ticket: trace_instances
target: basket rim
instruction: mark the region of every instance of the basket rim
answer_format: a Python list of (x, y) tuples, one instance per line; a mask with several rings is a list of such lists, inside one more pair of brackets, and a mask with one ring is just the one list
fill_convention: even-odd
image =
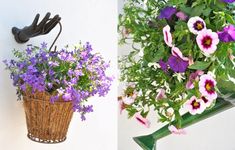
[(52, 104), (55, 103), (72, 103), (73, 101), (74, 100), (70, 100), (68, 101), (63, 99), (62, 96), (59, 96), (59, 99), (54, 101), (54, 102), (49, 101), (51, 100), (46, 101), (41, 99), (29, 97), (33, 95), (36, 96), (40, 94), (42, 94), (43, 97), (47, 97), (47, 96), (51, 98), (53, 95), (54, 94), (51, 94), (45, 91), (43, 92), (39, 92), (37, 91), (34, 93), (27, 91), (25, 93), (24, 91), (22, 95), (23, 97), (23, 101), (31, 101), (29, 100), (33, 99), (33, 101), (42, 101), (47, 102)]

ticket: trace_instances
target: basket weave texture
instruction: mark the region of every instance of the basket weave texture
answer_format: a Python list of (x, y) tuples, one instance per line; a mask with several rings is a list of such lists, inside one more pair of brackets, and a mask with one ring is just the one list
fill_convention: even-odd
[(51, 95), (47, 93), (43, 92), (39, 93), (39, 92), (32, 94), (28, 92), (23, 95), (23, 102), (26, 116), (26, 120), (28, 132), (28, 136), (31, 140), (42, 143), (58, 143), (63, 142), (66, 138), (66, 136), (73, 113), (72, 105), (73, 107), (72, 101), (68, 102), (65, 101), (61, 98), (52, 104), (50, 100)]

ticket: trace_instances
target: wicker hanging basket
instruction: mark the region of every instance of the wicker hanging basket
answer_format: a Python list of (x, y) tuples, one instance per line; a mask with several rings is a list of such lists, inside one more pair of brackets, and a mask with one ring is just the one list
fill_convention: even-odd
[(66, 102), (61, 98), (55, 102), (51, 104), (50, 99), (51, 95), (45, 92), (41, 93), (38, 92), (34, 94), (29, 93), (25, 93), (23, 96), (23, 101), (26, 117), (27, 126), (28, 132), (28, 138), (34, 141), (42, 143), (59, 143), (65, 141), (68, 129), (73, 113), (72, 106), (72, 102)]

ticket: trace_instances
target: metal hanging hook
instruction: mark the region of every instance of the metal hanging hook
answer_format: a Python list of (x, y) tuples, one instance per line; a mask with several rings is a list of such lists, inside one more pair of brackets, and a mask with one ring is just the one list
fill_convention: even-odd
[[(56, 37), (51, 45), (49, 49), (50, 52), (52, 48), (55, 43), (60, 35), (62, 31), (62, 25), (59, 21), (58, 23), (60, 27), (60, 29)], [(56, 50), (56, 45), (55, 48)]]

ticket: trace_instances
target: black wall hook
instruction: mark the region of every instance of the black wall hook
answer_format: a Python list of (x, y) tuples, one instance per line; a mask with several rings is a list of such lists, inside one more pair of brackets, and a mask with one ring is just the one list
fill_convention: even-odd
[[(60, 15), (55, 15), (54, 17), (50, 19), (50, 15), (52, 15), (48, 12), (45, 16), (41, 21), (39, 24), (38, 21), (40, 16), (38, 13), (35, 17), (34, 20), (30, 26), (27, 26), (21, 29), (17, 28), (18, 27), (13, 27), (12, 30), (13, 35), (14, 33), (15, 40), (19, 43), (23, 43), (27, 42), (30, 38), (41, 35), (44, 35), (48, 33), (59, 23), (60, 25), (60, 31), (61, 33), (62, 28), (61, 24), (60, 23), (61, 17), (58, 16)], [(59, 34), (61, 34), (59, 33), (53, 43), (51, 47), (52, 47), (57, 38), (58, 38)]]

